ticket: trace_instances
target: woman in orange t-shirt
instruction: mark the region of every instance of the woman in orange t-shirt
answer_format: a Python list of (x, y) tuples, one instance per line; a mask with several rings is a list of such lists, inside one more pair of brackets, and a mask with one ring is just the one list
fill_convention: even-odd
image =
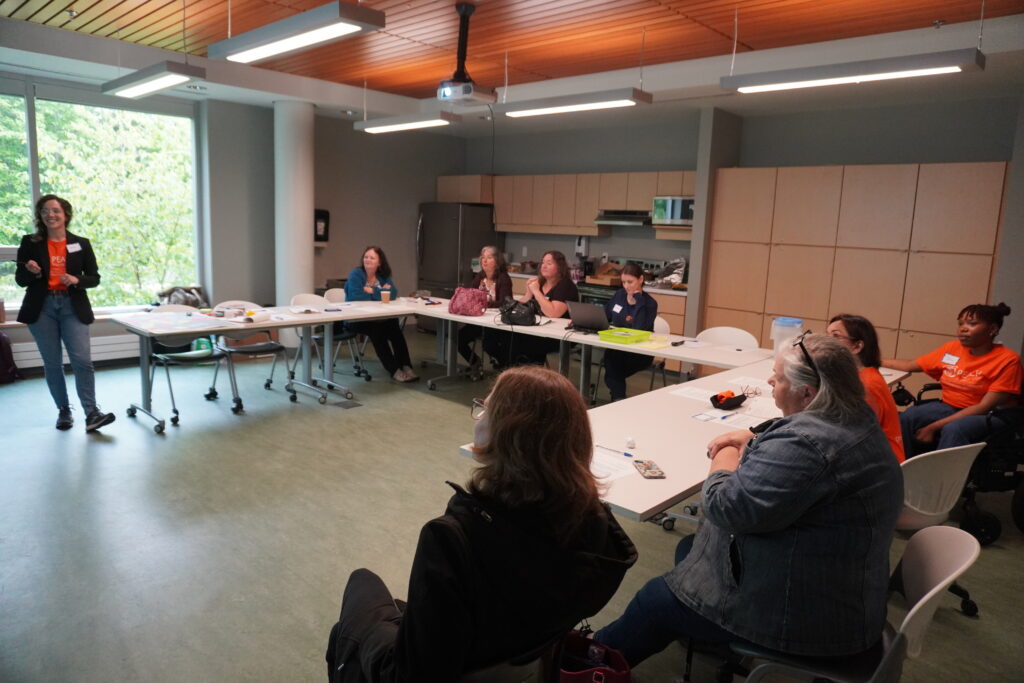
[(882, 366), (909, 372), (923, 371), (942, 384), (941, 400), (913, 406), (902, 413), (900, 418), (906, 457), (933, 450), (974, 443), (984, 440), (989, 432), (986, 414), (997, 406), (1016, 403), (1020, 395), (1024, 373), (1019, 355), (994, 341), (1010, 308), (1001, 303), (995, 306), (980, 304), (968, 305), (957, 316), (957, 339), (913, 360), (884, 360)]
[(838, 314), (831, 319), (826, 331), (829, 335), (843, 343), (853, 354), (858, 366), (860, 378), (865, 390), (865, 399), (877, 417), (879, 422), (899, 463), (904, 461), (903, 441), (898, 410), (892, 396), (887, 383), (878, 370), (881, 361), (881, 357), (877, 334), (871, 322), (862, 316), (846, 314)]

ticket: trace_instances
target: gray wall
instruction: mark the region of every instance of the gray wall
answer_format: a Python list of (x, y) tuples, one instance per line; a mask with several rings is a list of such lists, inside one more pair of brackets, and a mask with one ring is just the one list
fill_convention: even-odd
[(781, 115), (744, 117), (739, 165), (744, 167), (871, 164), (890, 163), (927, 163), (1011, 160), (1013, 151), (1013, 139), (1019, 108), (1019, 97), (925, 104), (910, 106), (821, 111)]
[(392, 268), (396, 284), (403, 294), (416, 289), (415, 233), (419, 203), (436, 200), (436, 176), (461, 173), (464, 150), (464, 140), (443, 134), (419, 132), (373, 135), (354, 131), (351, 121), (317, 117), (316, 122), (315, 207), (330, 211), (330, 238), (325, 247), (316, 249), (315, 280), (319, 287), (328, 278), (344, 277), (359, 264), (363, 249), (370, 244), (383, 247)]
[(262, 304), (275, 303), (273, 110), (218, 101), (207, 101), (200, 106), (200, 159), (202, 177), (206, 190), (203, 194), (203, 279), (213, 303), (233, 299), (249, 300)]

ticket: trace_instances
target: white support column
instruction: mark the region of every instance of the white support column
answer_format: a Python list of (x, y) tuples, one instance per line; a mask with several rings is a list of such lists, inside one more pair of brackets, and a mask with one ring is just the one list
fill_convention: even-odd
[(287, 305), (294, 294), (312, 292), (314, 288), (314, 104), (291, 101), (279, 101), (274, 104), (275, 249), (276, 305)]
[[(275, 255), (276, 305), (287, 305), (295, 294), (314, 291), (314, 105), (306, 102), (279, 101), (274, 104)], [(282, 332), (281, 341), (288, 346), (296, 346), (298, 337), (293, 331)]]

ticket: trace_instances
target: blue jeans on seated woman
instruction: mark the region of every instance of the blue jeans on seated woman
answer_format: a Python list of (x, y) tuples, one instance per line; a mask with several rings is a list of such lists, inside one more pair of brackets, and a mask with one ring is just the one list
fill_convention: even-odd
[(81, 407), (87, 416), (96, 407), (94, 370), (91, 357), (89, 326), (79, 320), (68, 296), (47, 296), (38, 320), (28, 325), (37, 345), (43, 362), (45, 377), (50, 393), (58, 409), (70, 405), (65, 380), (61, 346), (63, 341), (75, 378), (75, 384)]
[[(632, 667), (664, 649), (681, 637), (689, 637), (703, 643), (742, 642), (739, 638), (702, 616), (679, 601), (669, 588), (662, 575), (647, 582), (633, 598), (620, 618), (595, 633), (594, 640), (610, 647), (620, 650)], [(692, 547), (694, 536), (690, 535), (681, 540), (676, 551), (676, 565), (686, 556)]]
[[(931, 443), (923, 443), (913, 439), (916, 431), (936, 421), (956, 413), (959, 409), (939, 401), (930, 401), (909, 408), (899, 415), (906, 458), (934, 450), (938, 450), (985, 441), (990, 432), (989, 422), (986, 414), (963, 417), (943, 426), (939, 432), (937, 440)], [(1006, 426), (1000, 419), (992, 418), (992, 428), (1000, 429)]]

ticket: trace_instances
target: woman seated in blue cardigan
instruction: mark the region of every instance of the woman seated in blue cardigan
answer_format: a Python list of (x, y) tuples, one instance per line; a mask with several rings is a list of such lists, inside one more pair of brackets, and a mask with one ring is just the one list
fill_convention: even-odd
[[(347, 323), (349, 329), (359, 334), (364, 334), (370, 338), (377, 356), (388, 373), (398, 382), (411, 382), (419, 379), (412, 369), (408, 347), (397, 318)], [(391, 278), (391, 270), (383, 250), (376, 246), (369, 246), (364, 251), (361, 265), (351, 271), (345, 285), (346, 301), (382, 301), (381, 292), (388, 292), (391, 299), (397, 298), (398, 290)]]
[[(611, 326), (640, 330), (653, 331), (658, 311), (657, 301), (643, 290), (645, 279), (643, 272), (639, 266), (634, 263), (628, 263), (624, 267), (621, 275), (622, 287), (604, 307)], [(626, 398), (626, 378), (649, 367), (653, 361), (652, 356), (607, 349), (604, 353), (605, 382), (610, 392), (612, 402)]]

